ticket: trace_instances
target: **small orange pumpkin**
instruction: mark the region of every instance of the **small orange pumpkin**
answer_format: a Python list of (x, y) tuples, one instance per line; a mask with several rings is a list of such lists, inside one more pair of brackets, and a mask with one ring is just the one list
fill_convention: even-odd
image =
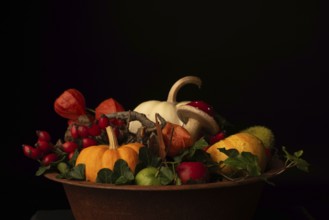
[(106, 129), (109, 140), (109, 145), (100, 145), (92, 146), (82, 149), (79, 154), (76, 161), (76, 165), (81, 164), (85, 164), (85, 175), (87, 181), (96, 182), (97, 175), (99, 170), (103, 168), (107, 168), (113, 170), (115, 162), (120, 159), (124, 159), (133, 173), (138, 162), (139, 154), (139, 149), (144, 145), (138, 142), (130, 143), (119, 146), (114, 132), (111, 126), (108, 126)]

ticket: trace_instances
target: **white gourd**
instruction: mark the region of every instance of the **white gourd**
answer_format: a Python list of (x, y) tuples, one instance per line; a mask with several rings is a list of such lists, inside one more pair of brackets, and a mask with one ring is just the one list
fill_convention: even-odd
[[(135, 107), (134, 111), (145, 114), (147, 118), (155, 122), (155, 114), (157, 113), (167, 121), (173, 123), (183, 125), (183, 122), (179, 118), (177, 114), (177, 107), (186, 104), (191, 101), (185, 101), (177, 102), (176, 97), (178, 92), (184, 85), (189, 84), (195, 84), (200, 88), (202, 83), (201, 79), (195, 76), (185, 76), (174, 83), (170, 90), (166, 101), (152, 100), (146, 101), (141, 103), (136, 107)], [(130, 132), (135, 133), (141, 127), (141, 123), (138, 121), (131, 121), (129, 127)]]

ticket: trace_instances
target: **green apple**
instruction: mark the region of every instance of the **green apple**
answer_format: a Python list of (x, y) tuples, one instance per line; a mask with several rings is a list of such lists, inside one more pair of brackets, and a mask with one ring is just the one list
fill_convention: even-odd
[(135, 177), (135, 181), (137, 185), (151, 186), (160, 185), (161, 185), (160, 178), (157, 177), (158, 169), (154, 167), (146, 167), (138, 172)]

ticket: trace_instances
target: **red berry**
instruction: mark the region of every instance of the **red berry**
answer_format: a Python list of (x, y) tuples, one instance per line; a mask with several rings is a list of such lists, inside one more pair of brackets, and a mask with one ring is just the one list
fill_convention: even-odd
[(70, 131), (72, 138), (76, 139), (79, 138), (78, 126), (76, 124), (72, 124), (71, 129), (70, 127)]
[(35, 147), (41, 151), (43, 153), (47, 153), (51, 151), (53, 147), (53, 145), (49, 142), (42, 140), (39, 139), (35, 145)]
[(92, 125), (88, 127), (88, 131), (89, 135), (94, 136), (99, 136), (101, 133), (101, 129), (98, 124), (92, 124)]
[(110, 119), (110, 124), (113, 126), (120, 127), (125, 126), (125, 121), (120, 119), (112, 118), (114, 119)]
[(68, 160), (71, 160), (74, 155), (75, 151), (71, 152), (68, 154)]
[(210, 145), (211, 145), (225, 138), (226, 134), (225, 136), (225, 132), (221, 131), (220, 132), (212, 136), (211, 136), (209, 141)]
[(73, 152), (78, 148), (78, 144), (72, 141), (66, 141), (68, 142), (64, 142), (61, 147), (61, 148), (64, 152), (69, 153)]
[(106, 128), (109, 124), (109, 120), (110, 122), (109, 118), (103, 115), (103, 116), (100, 117), (97, 122), (98, 126), (102, 129)]
[(37, 130), (36, 132), (38, 139), (44, 141), (49, 142), (51, 141), (51, 137), (49, 133), (47, 131)]
[(78, 133), (80, 137), (87, 137), (89, 135), (88, 131), (88, 127), (84, 125), (79, 125), (78, 128)]
[(97, 141), (95, 139), (91, 138), (83, 138), (82, 140), (82, 144), (83, 148), (89, 147), (90, 146), (97, 145)]
[(41, 165), (47, 166), (51, 163), (56, 162), (58, 159), (58, 155), (54, 153), (51, 153), (47, 154), (43, 157), (41, 163), (43, 164)]
[(40, 158), (41, 158), (42, 154), (42, 153), (39, 149), (32, 147), (33, 146), (23, 144), (22, 147), (24, 155), (28, 157), (29, 158), (36, 160)]

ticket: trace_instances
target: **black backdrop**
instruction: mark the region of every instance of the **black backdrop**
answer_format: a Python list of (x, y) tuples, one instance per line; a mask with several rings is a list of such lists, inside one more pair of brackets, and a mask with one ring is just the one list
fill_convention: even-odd
[(140, 102), (153, 99), (165, 100), (171, 85), (182, 76), (191, 75), (199, 76), (204, 83), (201, 89), (191, 86), (184, 87), (178, 95), (178, 101), (202, 99), (212, 104), (219, 113), (235, 124), (242, 127), (255, 124), (270, 126), (275, 133), (278, 147), (284, 145), (292, 151), (304, 149), (305, 157), (311, 164), (309, 175), (298, 171), (292, 171), (277, 179), (277, 186), (267, 188), (262, 203), (273, 207), (290, 205), (306, 207), (311, 214), (318, 217), (328, 206), (327, 154), (329, 153), (327, 140), (328, 132), (328, 81), (324, 78), (328, 71), (328, 18), (325, 5), (315, 1), (221, 1), (213, 2), (187, 1), (72, 1), (13, 2), (3, 8), (1, 29), (3, 59), (2, 104), (6, 144), (3, 148), (2, 167), (5, 185), (3, 192), (9, 193), (8, 201), (9, 207), (17, 208), (19, 214), (29, 218), (36, 210), (69, 208), (62, 186), (33, 175), (39, 164), (22, 156), (21, 147), (23, 143), (32, 144), (36, 141), (35, 131), (39, 129), (47, 130), (56, 138), (61, 138), (67, 122), (54, 113), (53, 104), (56, 97), (66, 89), (73, 87), (79, 89), (85, 96), (88, 107), (93, 108), (105, 98), (114, 97), (127, 109), (132, 109)]

